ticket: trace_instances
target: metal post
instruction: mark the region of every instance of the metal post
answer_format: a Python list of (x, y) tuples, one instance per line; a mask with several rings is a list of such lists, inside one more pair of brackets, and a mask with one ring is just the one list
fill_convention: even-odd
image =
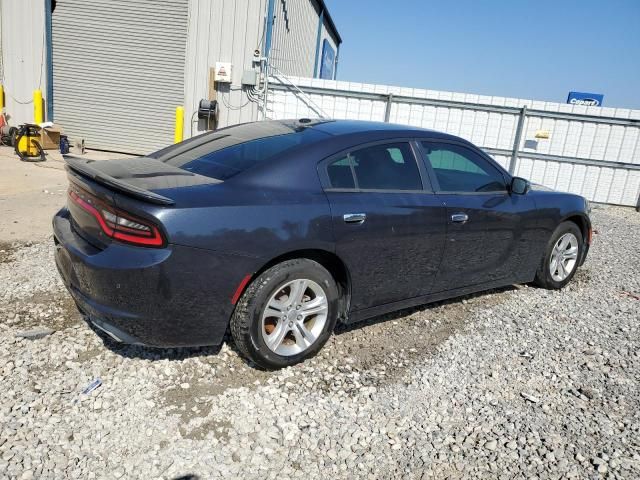
[(175, 115), (174, 138), (174, 144), (182, 142), (184, 138), (184, 107), (178, 106), (176, 108)]
[(393, 101), (393, 94), (388, 94), (385, 112), (385, 116), (384, 120), (387, 124), (390, 120), (391, 108)]
[(518, 155), (521, 142), (523, 129), (526, 116), (527, 107), (523, 106), (520, 112), (515, 136), (513, 149), (511, 158), (509, 166), (509, 172), (512, 176), (515, 172)]
[(267, 7), (267, 12), (265, 20), (265, 40), (263, 48), (263, 56), (269, 58), (270, 54), (272, 40), (272, 36), (274, 21), (274, 8), (275, 0), (268, 0)]
[(46, 55), (47, 77), (46, 104), (47, 120), (53, 122), (54, 120), (54, 110), (53, 93), (54, 89), (53, 80), (53, 54), (52, 19), (53, 8), (52, 0), (45, 0), (45, 43)]
[(42, 91), (40, 90), (34, 90), (33, 93), (34, 117), (34, 123), (39, 124), (44, 122), (44, 115)]
[(273, 27), (275, 19), (274, 16), (275, 0), (268, 0), (267, 7), (267, 14), (265, 20), (265, 42), (263, 47), (264, 67), (262, 71), (264, 78), (264, 93), (262, 109), (263, 109), (263, 120), (267, 119), (268, 88), (269, 81), (270, 57), (272, 38)]
[(638, 197), (636, 204), (636, 211), (639, 212), (640, 212), (640, 194), (639, 192)]
[(324, 22), (324, 18), (325, 12), (323, 8), (321, 8), (318, 25), (317, 32), (316, 49), (315, 53), (314, 70), (314, 78), (319, 78), (318, 72), (318, 68), (320, 64), (319, 60), (320, 52), (320, 48), (322, 37), (322, 30)]

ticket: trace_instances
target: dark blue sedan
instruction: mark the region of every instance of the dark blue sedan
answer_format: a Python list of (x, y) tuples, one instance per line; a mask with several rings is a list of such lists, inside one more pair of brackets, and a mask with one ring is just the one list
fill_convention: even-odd
[(315, 354), (329, 338), (337, 321), (348, 323), (408, 307), (511, 284), (533, 282), (545, 288), (560, 289), (568, 283), (585, 260), (592, 236), (588, 202), (580, 196), (551, 191), (510, 175), (482, 151), (463, 139), (433, 131), (380, 123), (300, 120), (250, 123), (205, 134), (141, 158), (107, 161), (68, 159), (68, 204), (53, 218), (57, 268), (79, 308), (94, 325), (120, 342), (161, 347), (217, 345), (229, 329), (240, 351), (262, 368), (277, 368), (291, 365)]

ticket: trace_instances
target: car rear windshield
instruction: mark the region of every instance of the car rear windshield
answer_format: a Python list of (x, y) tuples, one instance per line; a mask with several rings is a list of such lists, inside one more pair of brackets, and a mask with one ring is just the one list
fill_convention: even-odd
[(328, 136), (323, 132), (297, 124), (288, 124), (283, 122), (267, 121), (234, 126), (214, 133), (207, 133), (161, 150), (149, 156), (173, 166), (195, 173), (220, 180), (225, 180), (258, 164), (319, 140)]

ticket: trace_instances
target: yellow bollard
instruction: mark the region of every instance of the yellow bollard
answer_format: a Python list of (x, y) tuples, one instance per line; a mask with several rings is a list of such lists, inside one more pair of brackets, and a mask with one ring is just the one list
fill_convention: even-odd
[(4, 108), (4, 92), (3, 87), (4, 86), (0, 85), (0, 112), (1, 114)]
[(179, 143), (183, 141), (184, 121), (184, 107), (180, 106), (176, 108), (175, 119), (174, 143)]
[(34, 112), (34, 123), (39, 124), (44, 122), (43, 99), (41, 90), (34, 90), (33, 94)]

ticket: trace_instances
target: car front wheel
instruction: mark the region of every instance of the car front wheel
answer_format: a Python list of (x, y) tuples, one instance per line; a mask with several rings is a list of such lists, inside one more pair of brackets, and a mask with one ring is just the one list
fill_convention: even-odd
[(237, 304), (231, 320), (231, 333), (239, 351), (262, 368), (274, 369), (290, 366), (313, 356), (319, 351), (329, 338), (336, 323), (338, 307), (338, 289), (332, 276), (323, 266), (314, 261), (306, 259), (295, 259), (280, 263), (262, 273), (248, 287)]
[(577, 270), (582, 253), (583, 245), (583, 237), (580, 229), (574, 222), (563, 222), (557, 227), (548, 244), (544, 256), (536, 274), (535, 283), (539, 286), (549, 289), (558, 289), (562, 288), (571, 281)]

